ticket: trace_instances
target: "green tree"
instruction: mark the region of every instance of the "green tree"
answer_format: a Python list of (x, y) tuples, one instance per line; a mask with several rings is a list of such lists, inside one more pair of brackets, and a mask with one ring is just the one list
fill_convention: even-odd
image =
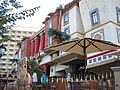
[[(39, 64), (34, 60), (30, 61), (27, 61), (27, 70), (29, 74), (30, 72), (31, 77), (33, 75), (34, 71), (36, 71), (38, 79), (38, 83), (40, 84), (41, 83), (40, 79), (41, 81), (42, 71), (39, 67)], [(13, 64), (17, 64), (18, 66), (18, 61), (20, 60), (17, 59), (9, 59)], [(16, 69), (13, 69), (11, 73), (12, 73), (12, 74), (17, 72)]]
[(34, 69), (36, 71), (38, 79), (38, 83), (42, 82), (40, 81), (41, 79), (42, 71), (39, 67), (39, 64), (34, 60), (31, 61), (28, 61), (27, 66), (28, 71), (30, 74), (32, 76), (34, 72)]
[(19, 1), (15, 0), (0, 0), (0, 43), (5, 42), (9, 40), (13, 40), (12, 39), (9, 35), (5, 34), (8, 33), (8, 29), (12, 29), (10, 28), (14, 26), (16, 21), (19, 20), (23, 20), (27, 17), (35, 16), (34, 15), (36, 10), (37, 10), (41, 7), (39, 6), (38, 6), (28, 10), (24, 10), (18, 13), (14, 13), (13, 11), (17, 9), (19, 9), (23, 7), (20, 3)]

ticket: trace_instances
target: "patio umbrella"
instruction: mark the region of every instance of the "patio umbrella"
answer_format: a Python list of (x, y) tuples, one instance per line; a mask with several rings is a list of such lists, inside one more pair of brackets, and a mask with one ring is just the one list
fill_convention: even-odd
[(77, 38), (67, 41), (64, 42), (54, 46), (48, 47), (47, 50), (58, 50), (68, 52), (79, 54), (84, 57), (85, 63), (85, 67), (87, 62), (87, 59), (86, 61), (87, 57), (87, 54), (95, 52), (103, 51), (107, 50), (116, 49), (120, 49), (120, 46), (107, 41), (99, 40), (98, 39), (86, 38), (80, 39)]

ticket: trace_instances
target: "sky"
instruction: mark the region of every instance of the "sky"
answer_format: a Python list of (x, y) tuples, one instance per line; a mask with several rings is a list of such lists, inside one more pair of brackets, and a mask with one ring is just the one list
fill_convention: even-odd
[(29, 28), (34, 27), (37, 29), (35, 30), (37, 30), (43, 27), (44, 25), (42, 23), (50, 12), (54, 12), (56, 10), (56, 6), (57, 7), (61, 4), (64, 6), (65, 5), (72, 1), (73, 0), (19, 0), (23, 6), (23, 9), (29, 9), (33, 8), (37, 6), (40, 6), (39, 10), (37, 10), (34, 16), (29, 18), (27, 18), (24, 20), (20, 20), (16, 22), (16, 26), (19, 28), (22, 27), (31, 27)]

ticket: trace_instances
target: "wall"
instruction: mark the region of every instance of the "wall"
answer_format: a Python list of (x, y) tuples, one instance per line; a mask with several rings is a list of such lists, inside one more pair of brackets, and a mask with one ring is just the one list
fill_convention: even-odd
[[(64, 32), (64, 29), (67, 27), (71, 28), (70, 29), (70, 36), (72, 34), (71, 38), (82, 37), (83, 37), (83, 36), (75, 32), (78, 32), (83, 33), (84, 32), (83, 29), (82, 23), (79, 10), (78, 6), (74, 6), (74, 7), (64, 13), (62, 17), (62, 25), (61, 23), (62, 27), (62, 31)], [(65, 25), (64, 24), (64, 15), (65, 13), (69, 13), (69, 23)], [(76, 34), (73, 34), (74, 33)]]
[[(86, 37), (95, 38), (96, 34), (98, 34), (102, 37), (99, 39), (103, 40), (110, 41), (114, 43), (119, 45), (118, 40), (116, 28), (117, 27), (119, 26), (115, 25), (116, 22), (117, 24), (117, 20), (116, 16), (117, 18), (116, 11), (116, 6), (119, 7), (120, 5), (120, 0), (114, 0), (116, 1), (110, 0), (109, 1), (103, 0), (83, 0), (79, 2), (80, 6), (79, 4), (80, 7), (81, 15), (83, 23), (84, 29), (86, 33), (86, 35), (85, 33)], [(98, 8), (100, 20), (100, 24), (94, 26), (93, 27), (91, 23), (90, 12), (95, 9)]]

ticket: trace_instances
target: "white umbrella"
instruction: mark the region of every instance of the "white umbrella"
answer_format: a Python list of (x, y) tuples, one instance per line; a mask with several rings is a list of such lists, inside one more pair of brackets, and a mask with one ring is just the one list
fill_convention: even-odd
[(58, 50), (62, 51), (74, 53), (79, 54), (83, 56), (84, 56), (85, 63), (85, 67), (86, 65), (87, 54), (95, 52), (103, 51), (107, 50), (116, 49), (120, 49), (120, 46), (107, 41), (94, 39), (90, 38), (86, 38), (80, 39), (76, 38), (68, 41), (66, 41), (57, 45), (52, 46), (47, 48), (46, 50), (56, 50), (60, 51)]
[(54, 46), (48, 47), (47, 50), (58, 50), (62, 51), (75, 53), (79, 54), (83, 56), (87, 56), (85, 55), (90, 53), (102, 51), (113, 49), (120, 49), (120, 46), (107, 41), (100, 40), (88, 38), (80, 39), (76, 38), (78, 39), (73, 39), (69, 41), (64, 42)]

